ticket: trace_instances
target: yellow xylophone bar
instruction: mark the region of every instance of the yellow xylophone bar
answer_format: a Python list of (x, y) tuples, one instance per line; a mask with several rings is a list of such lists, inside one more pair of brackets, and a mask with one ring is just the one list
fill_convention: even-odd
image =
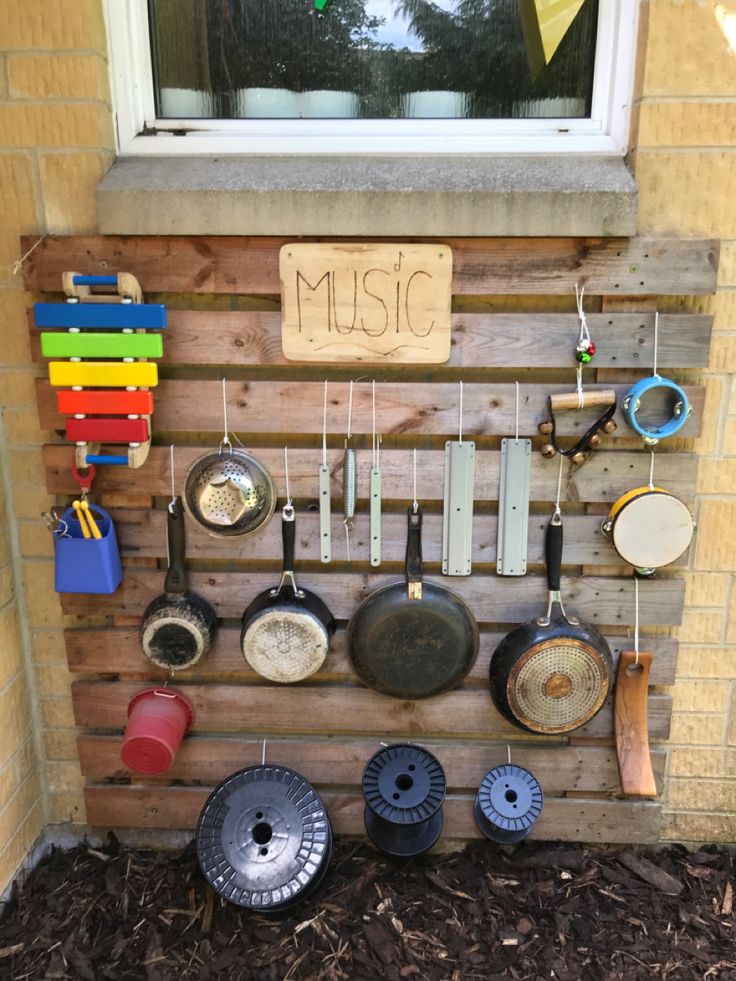
[(155, 363), (145, 362), (122, 363), (106, 362), (50, 362), (49, 367), (49, 379), (52, 386), (70, 386), (115, 388), (136, 387), (155, 387), (158, 382), (158, 367)]

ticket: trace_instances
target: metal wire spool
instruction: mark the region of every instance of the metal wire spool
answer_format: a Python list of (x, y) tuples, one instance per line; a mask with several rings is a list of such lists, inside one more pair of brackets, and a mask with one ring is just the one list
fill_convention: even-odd
[(204, 877), (218, 894), (233, 904), (261, 912), (279, 912), (291, 907), (314, 891), (326, 875), (332, 852), (332, 829), (324, 805), (316, 791), (299, 773), (282, 766), (261, 765), (249, 767), (231, 775), (212, 792), (201, 813), (196, 834), (197, 857)]
[(373, 755), (366, 765), (362, 780), (362, 788), (366, 805), (364, 812), (366, 832), (376, 846), (388, 855), (396, 857), (410, 857), (424, 853), (436, 843), (443, 826), (442, 806), (446, 791), (445, 774), (438, 760), (422, 747), (401, 743), (383, 748)]
[(261, 529), (272, 517), (276, 502), (276, 493), (272, 478), (264, 466), (251, 455), (242, 450), (230, 448), (205, 454), (194, 462), (185, 476), (183, 498), (187, 514), (213, 536), (224, 538), (249, 536)]
[(543, 803), (543, 792), (537, 780), (529, 771), (513, 764), (503, 764), (492, 769), (486, 774), (481, 782), (474, 806), (474, 814), (478, 827), (487, 838), (498, 843), (516, 843), (527, 837), (542, 811)]

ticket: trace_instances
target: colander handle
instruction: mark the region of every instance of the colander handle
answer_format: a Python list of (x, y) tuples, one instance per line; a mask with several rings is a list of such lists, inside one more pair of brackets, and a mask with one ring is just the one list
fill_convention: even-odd
[(187, 591), (188, 581), (185, 563), (185, 525), (181, 499), (177, 497), (169, 506), (167, 512), (167, 537), (168, 567), (164, 587), (167, 594), (182, 594)]

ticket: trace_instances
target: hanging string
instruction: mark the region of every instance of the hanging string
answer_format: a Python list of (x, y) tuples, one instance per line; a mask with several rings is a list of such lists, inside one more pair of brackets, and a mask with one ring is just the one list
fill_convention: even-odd
[(347, 427), (347, 440), (349, 441), (351, 438), (352, 418), (353, 396), (353, 382), (351, 379), (349, 390), (348, 422)]
[(463, 415), (463, 383), (461, 380), (459, 383), (460, 387), (459, 406), (459, 444), (462, 444)]
[[(584, 309), (583, 302), (585, 287), (579, 289), (576, 281), (575, 286), (575, 291), (577, 311), (579, 322), (579, 330), (578, 347), (585, 346), (586, 348), (590, 346), (591, 340)], [(576, 392), (578, 400), (578, 409), (584, 408), (584, 396), (582, 379), (583, 367), (583, 362), (579, 360), (576, 370)]]
[(638, 577), (634, 577), (635, 589), (635, 619), (634, 638), (635, 660), (635, 664), (639, 665), (639, 581)]
[(559, 453), (559, 463), (558, 474), (557, 491), (554, 512), (554, 517), (561, 517), (561, 505), (560, 507), (561, 497), (562, 471), (564, 457)]
[(171, 490), (171, 499), (168, 506), (169, 512), (173, 513), (176, 502), (175, 473), (174, 472), (174, 446), (173, 442), (170, 446), (170, 468)]
[(43, 233), (39, 239), (17, 260), (14, 263), (12, 269), (12, 275), (17, 276), (20, 272), (24, 263), (38, 246), (40, 245), (47, 236), (48, 233)]
[(649, 481), (649, 489), (654, 491), (654, 466), (655, 454), (654, 449), (652, 446), (650, 458)]
[(519, 408), (520, 388), (519, 383), (517, 380), (515, 383), (515, 443), (519, 443)]
[(228, 446), (232, 455), (232, 444), (229, 436), (228, 417), (227, 405), (226, 384), (226, 378), (222, 377), (222, 392), (223, 412), (224, 434), (220, 444), (220, 450), (224, 446)]
[(510, 766), (512, 761), (511, 760), (511, 745), (507, 743), (507, 757), (508, 765)]
[(417, 488), (417, 451), (415, 447), (413, 451), (413, 503), (412, 501), (413, 510), (416, 514), (418, 511)]
[(343, 523), (345, 529), (346, 539), (346, 550), (347, 562), (350, 563), (351, 562), (350, 539), (350, 531), (348, 522), (346, 519)]
[(266, 740), (264, 737), (262, 744), (262, 766), (265, 766), (266, 754)]
[(325, 380), (324, 385), (323, 414), (323, 439), (322, 443), (323, 455), (323, 466), (327, 467), (327, 380)]
[(372, 467), (374, 471), (378, 468), (377, 457), (376, 417), (375, 381), (374, 379), (372, 382), (372, 460)]
[(288, 449), (285, 445), (284, 450), (284, 467), (285, 475), (286, 497), (286, 507), (293, 508), (293, 503), (290, 491), (288, 465)]
[(654, 340), (653, 363), (653, 377), (657, 378), (659, 377), (657, 369), (658, 365), (658, 318), (659, 316), (658, 311), (655, 311), (654, 330)]

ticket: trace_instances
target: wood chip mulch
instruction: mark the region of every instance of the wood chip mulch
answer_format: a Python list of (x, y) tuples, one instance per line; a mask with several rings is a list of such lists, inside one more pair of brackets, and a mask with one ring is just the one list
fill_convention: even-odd
[(83, 844), (68, 852), (54, 850), (15, 891), (0, 923), (0, 977), (4, 979), (81, 979), (85, 981), (146, 981), (240, 979), (247, 981), (361, 981), (380, 978), (389, 981), (495, 981), (500, 978), (605, 981), (636, 979), (736, 979), (733, 859), (727, 851), (709, 846), (695, 853), (676, 846), (662, 851), (594, 849), (529, 842), (505, 850), (487, 843), (474, 843), (460, 853), (432, 855), (406, 862), (391, 862), (355, 840), (338, 841), (331, 870), (319, 893), (276, 920), (221, 903), (201, 879), (192, 845), (177, 855), (129, 849), (110, 836), (100, 851)]

